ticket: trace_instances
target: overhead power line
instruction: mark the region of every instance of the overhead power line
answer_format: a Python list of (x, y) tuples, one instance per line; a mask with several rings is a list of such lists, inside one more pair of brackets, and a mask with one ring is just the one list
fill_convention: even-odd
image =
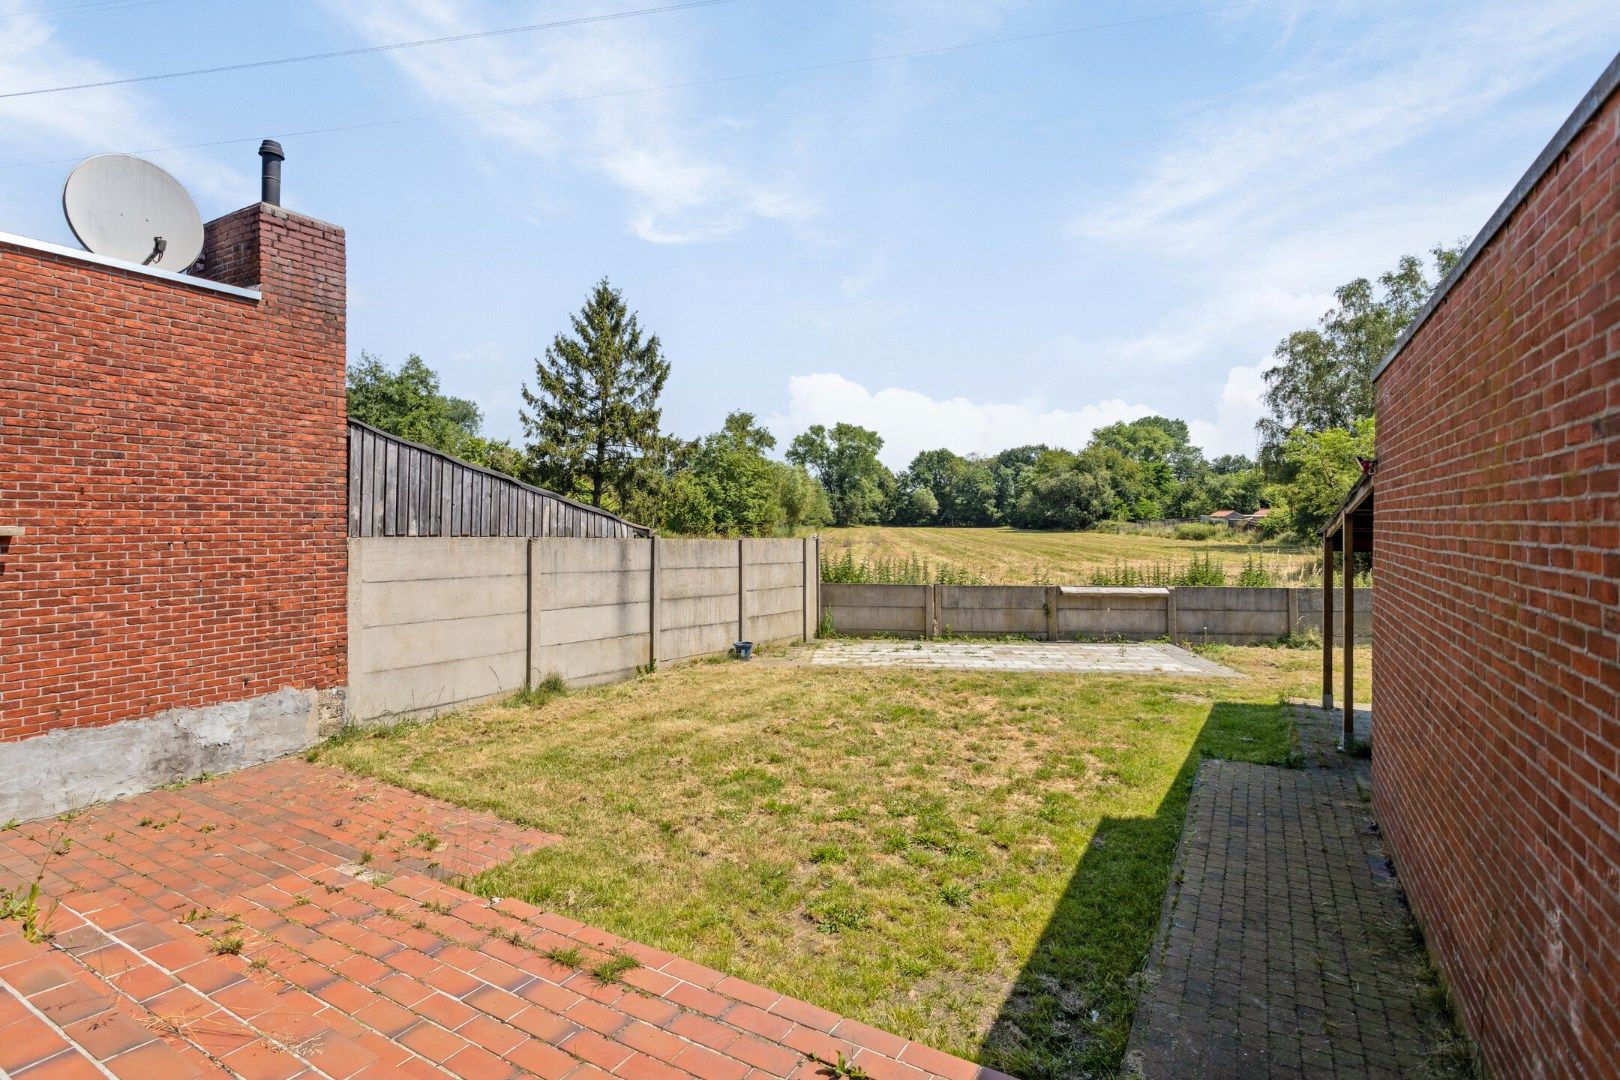
[[(283, 132), (272, 135), (278, 140), (331, 134), (553, 106), (587, 102), (856, 67), (863, 65), (935, 56), (987, 47), (1004, 46), (1152, 23), (1172, 19), (1217, 14), (1274, 4), (1281, 0), (1247, 0), (1241, 3), (1039, 32), (796, 66), (590, 94), (470, 109), (391, 118)], [(131, 151), (136, 156), (260, 142), (262, 134), (234, 137)], [(80, 158), (75, 157), (0, 164), (0, 170), (77, 162)]]
[(178, 0), (91, 0), (91, 2), (61, 6), (15, 11), (4, 13), (7, 19), (18, 20), (47, 15), (61, 15), (68, 16), (107, 13), (176, 2)]
[(513, 35), (735, 3), (740, 0), (688, 0), (682, 3), (558, 20), (540, 23), (395, 43), (268, 59), (194, 69), (14, 91), (0, 93), (0, 100), (181, 78), (366, 55)]

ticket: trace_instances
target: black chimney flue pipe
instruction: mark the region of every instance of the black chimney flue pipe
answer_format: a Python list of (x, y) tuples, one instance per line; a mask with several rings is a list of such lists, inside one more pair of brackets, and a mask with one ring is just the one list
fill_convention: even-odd
[(262, 142), (258, 152), (262, 159), (261, 184), (261, 201), (276, 206), (281, 205), (281, 167), (285, 155), (278, 141), (267, 139)]

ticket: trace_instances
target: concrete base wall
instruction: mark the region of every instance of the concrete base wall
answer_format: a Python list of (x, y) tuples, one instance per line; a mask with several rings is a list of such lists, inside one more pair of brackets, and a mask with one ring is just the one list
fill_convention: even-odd
[[(1319, 589), (1247, 588), (1093, 588), (1036, 586), (853, 585), (824, 583), (821, 587), (822, 603), (837, 633), (913, 637), (956, 636), (1019, 636), (1055, 640), (1114, 639), (1145, 640), (1168, 638), (1181, 641), (1241, 644), (1263, 643), (1322, 628), (1322, 595)], [(1356, 641), (1371, 642), (1372, 589), (1356, 589)], [(1342, 610), (1334, 611), (1334, 640), (1342, 640)], [(1341, 593), (1334, 594), (1336, 609), (1343, 603)]]
[(226, 772), (295, 752), (313, 744), (322, 728), (323, 695), (311, 690), (287, 689), (246, 700), (196, 708), (175, 708), (148, 718), (77, 729), (60, 729), (26, 740), (0, 743), (0, 820), (24, 820), (51, 815), (143, 791), (203, 774)]
[(765, 643), (804, 639), (816, 633), (818, 540), (664, 540), (587, 538), (364, 537), (350, 539), (350, 717), (357, 721), (421, 717), (507, 695), (556, 675), (575, 687), (623, 680), (652, 662), (673, 663), (726, 653), (737, 639)]

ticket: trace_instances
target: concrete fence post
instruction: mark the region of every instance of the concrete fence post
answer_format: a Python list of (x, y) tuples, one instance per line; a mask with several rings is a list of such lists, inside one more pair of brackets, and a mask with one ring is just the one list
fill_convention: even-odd
[(655, 535), (650, 538), (649, 579), (649, 623), (648, 662), (649, 666), (656, 666), (659, 660), (660, 578), (659, 571), (662, 540)]
[(821, 599), (822, 594), (820, 573), (821, 537), (817, 534), (812, 537), (813, 542), (811, 562), (812, 566), (811, 577), (813, 598), (810, 602), (813, 636), (819, 637), (819, 630), (823, 614)]
[(738, 635), (736, 640), (741, 641), (750, 640), (747, 631), (746, 596), (746, 577), (747, 559), (746, 540), (740, 537), (737, 542), (738, 572), (737, 604), (738, 608)]
[[(803, 539), (802, 550), (802, 616), (803, 631), (802, 640), (808, 642), (815, 636), (816, 616), (812, 577), (813, 561), (813, 539), (807, 536)], [(818, 573), (820, 568), (814, 567)]]
[(1300, 623), (1299, 601), (1299, 590), (1290, 587), (1286, 592), (1287, 625), (1283, 637), (1292, 638), (1298, 630)]
[(1166, 637), (1173, 645), (1179, 641), (1179, 618), (1176, 599), (1176, 588), (1172, 586), (1166, 590)]
[(538, 541), (532, 537), (525, 546), (525, 639), (523, 685), (525, 691), (531, 689), (534, 662), (535, 624), (537, 613), (535, 605), (535, 547)]
[(923, 629), (925, 638), (932, 639), (938, 636), (938, 585), (925, 585), (923, 589), (923, 608), (924, 620)]
[(1059, 586), (1047, 586), (1045, 593), (1044, 616), (1045, 614), (1046, 640), (1050, 642), (1057, 640), (1058, 623), (1058, 606), (1061, 593)]

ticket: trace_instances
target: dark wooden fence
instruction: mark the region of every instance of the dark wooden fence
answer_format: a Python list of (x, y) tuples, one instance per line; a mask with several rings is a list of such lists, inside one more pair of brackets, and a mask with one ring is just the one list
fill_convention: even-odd
[(628, 538), (650, 536), (650, 530), (606, 512), (394, 436), (351, 418), (348, 423), (348, 532), (350, 536), (555, 536)]

